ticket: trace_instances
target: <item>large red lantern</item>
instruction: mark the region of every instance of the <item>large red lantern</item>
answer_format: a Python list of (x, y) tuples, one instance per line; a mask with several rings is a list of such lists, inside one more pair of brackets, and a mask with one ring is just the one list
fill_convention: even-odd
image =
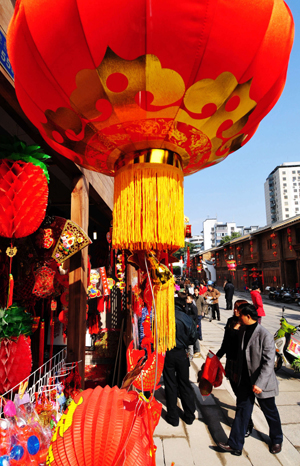
[(153, 443), (153, 432), (159, 420), (162, 406), (154, 399), (148, 404), (144, 397), (133, 391), (127, 392), (116, 387), (111, 388), (107, 385), (104, 389), (99, 386), (93, 390), (89, 389), (77, 394), (57, 425), (49, 450), (47, 461), (48, 466), (60, 466), (64, 465), (77, 466), (153, 466), (155, 462), (155, 447)]
[(156, 249), (177, 248), (184, 245), (183, 208), (183, 177), (220, 162), (247, 142), (253, 135), (262, 119), (276, 103), (284, 87), (289, 56), (293, 40), (293, 20), (290, 12), (283, 0), (265, 0), (255, 1), (187, 0), (183, 2), (168, 0), (152, 0), (151, 5), (145, 0), (122, 1), (70, 0), (47, 1), (19, 0), (16, 5), (8, 36), (8, 49), (15, 75), (16, 92), (22, 108), (50, 146), (68, 158), (85, 167), (115, 177), (113, 248)]

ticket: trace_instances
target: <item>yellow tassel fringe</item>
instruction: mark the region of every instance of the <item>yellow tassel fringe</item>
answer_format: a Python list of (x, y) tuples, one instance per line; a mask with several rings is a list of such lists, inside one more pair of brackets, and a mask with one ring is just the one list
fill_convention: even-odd
[(154, 347), (158, 346), (158, 352), (163, 353), (175, 347), (176, 345), (176, 335), (175, 316), (174, 293), (174, 280), (172, 279), (163, 285), (154, 285), (154, 291), (156, 310), (155, 318), (157, 319), (158, 339), (156, 343), (155, 326), (153, 324), (154, 343)]
[(118, 172), (115, 178), (113, 222), (113, 249), (147, 250), (176, 249), (184, 246), (184, 227), (183, 174), (180, 169), (167, 164), (145, 163), (123, 166)]

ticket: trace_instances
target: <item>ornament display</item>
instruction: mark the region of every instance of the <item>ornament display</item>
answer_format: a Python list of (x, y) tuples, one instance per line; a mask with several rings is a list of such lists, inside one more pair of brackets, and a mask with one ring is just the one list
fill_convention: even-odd
[[(178, 249), (184, 242), (183, 207), (183, 177), (220, 162), (251, 139), (262, 119), (276, 103), (283, 90), (294, 31), (292, 15), (283, 0), (264, 0), (258, 2), (234, 0), (227, 2), (219, 0), (203, 9), (197, 0), (187, 2), (156, 1), (147, 15), (146, 1), (125, 3), (120, 0), (105, 3), (89, 2), (70, 4), (64, 1), (39, 3), (37, 9), (35, 0), (20, 0), (8, 29), (7, 43), (10, 60), (14, 70), (16, 93), (23, 110), (52, 148), (82, 166), (115, 177), (113, 244), (115, 249)], [(44, 33), (44, 24), (49, 24), (52, 32), (50, 36)]]

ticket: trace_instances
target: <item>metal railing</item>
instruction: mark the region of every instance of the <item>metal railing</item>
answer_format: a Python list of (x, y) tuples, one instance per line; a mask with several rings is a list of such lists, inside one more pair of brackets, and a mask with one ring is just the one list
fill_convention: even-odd
[[(60, 372), (63, 367), (65, 360), (67, 351), (65, 347), (58, 353), (32, 373), (25, 379), (17, 384), (17, 385), (2, 395), (6, 400), (13, 400), (15, 394), (20, 384), (26, 382), (28, 379), (28, 386), (27, 391), (29, 394), (31, 402), (33, 403), (36, 392), (40, 394), (43, 388), (49, 384), (49, 379), (55, 376), (55, 374)], [(0, 417), (4, 416), (3, 415), (3, 411), (4, 403), (1, 397), (0, 399)]]

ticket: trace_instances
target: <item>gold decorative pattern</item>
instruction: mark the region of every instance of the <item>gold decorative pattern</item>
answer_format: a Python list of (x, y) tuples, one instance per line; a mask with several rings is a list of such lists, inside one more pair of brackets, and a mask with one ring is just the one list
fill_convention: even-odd
[(158, 57), (149, 54), (138, 57), (134, 60), (125, 60), (117, 55), (108, 47), (104, 58), (96, 69), (82, 69), (76, 76), (76, 88), (70, 96), (70, 108), (60, 108), (55, 111), (49, 110), (45, 112), (47, 123), (43, 125), (47, 136), (75, 153), (73, 157), (75, 162), (93, 170), (100, 171), (111, 176), (115, 175), (115, 163), (120, 156), (125, 157), (134, 151), (154, 148), (170, 150), (178, 153), (182, 159), (184, 175), (190, 174), (224, 159), (227, 155), (240, 147), (247, 135), (242, 131), (257, 103), (250, 98), (251, 79), (241, 85), (230, 71), (222, 73), (214, 79), (203, 79), (196, 82), (187, 89), (181, 76), (174, 70), (163, 68)]

